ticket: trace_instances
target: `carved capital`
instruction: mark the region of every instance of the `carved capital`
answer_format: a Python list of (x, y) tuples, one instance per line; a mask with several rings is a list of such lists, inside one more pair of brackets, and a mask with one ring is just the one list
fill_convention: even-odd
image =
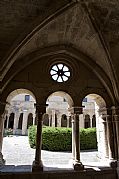
[(39, 112), (43, 114), (45, 112), (46, 108), (46, 107), (49, 105), (45, 104), (34, 103), (34, 107), (36, 108), (36, 112), (38, 112), (39, 114)]
[(112, 113), (112, 115), (115, 115), (116, 113), (116, 107), (114, 106), (111, 107)]
[(112, 106), (111, 109), (113, 117), (115, 115), (119, 115), (119, 106)]
[(47, 104), (41, 104), (35, 103), (34, 105), (36, 108), (36, 113), (37, 119), (41, 119), (42, 120), (44, 112), (45, 114), (46, 112), (46, 108)]
[(119, 115), (113, 115), (113, 121), (115, 122), (119, 122)]
[(107, 123), (111, 123), (112, 121), (112, 116), (110, 115), (106, 115), (106, 121)]

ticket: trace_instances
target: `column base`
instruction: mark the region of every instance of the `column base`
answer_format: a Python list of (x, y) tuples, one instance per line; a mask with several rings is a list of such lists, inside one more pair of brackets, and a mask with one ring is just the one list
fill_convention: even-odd
[(118, 164), (117, 160), (113, 160), (115, 159), (111, 160), (110, 160), (109, 164), (111, 168), (117, 168), (117, 164)]
[(38, 162), (37, 161), (33, 161), (32, 168), (32, 172), (39, 172), (43, 171), (43, 165), (42, 161)]
[(84, 170), (84, 166), (81, 162), (75, 161), (74, 160), (73, 165), (74, 170), (78, 171), (83, 170)]
[(5, 165), (5, 159), (4, 161), (3, 156), (1, 152), (0, 153), (0, 166), (3, 165)]

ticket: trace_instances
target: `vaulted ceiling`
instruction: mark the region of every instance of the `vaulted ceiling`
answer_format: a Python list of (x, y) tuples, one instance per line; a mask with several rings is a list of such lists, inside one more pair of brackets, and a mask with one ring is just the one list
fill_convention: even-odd
[(55, 45), (59, 45), (63, 44), (74, 48), (78, 50), (97, 64), (103, 70), (110, 80), (112, 84), (115, 95), (119, 102), (119, 91), (118, 87), (119, 77), (118, 67), (119, 63), (118, 57), (119, 45), (118, 41), (119, 37), (119, 2), (116, 0), (111, 1), (109, 0), (89, 0), (59, 0), (61, 1), (53, 0), (16, 0), (18, 1), (10, 0), (1, 0), (0, 3), (0, 88), (2, 88), (5, 82), (3, 84), (4, 79), (8, 80), (6, 76), (10, 69), (14, 67), (14, 63), (20, 59), (33, 52), (39, 49)]

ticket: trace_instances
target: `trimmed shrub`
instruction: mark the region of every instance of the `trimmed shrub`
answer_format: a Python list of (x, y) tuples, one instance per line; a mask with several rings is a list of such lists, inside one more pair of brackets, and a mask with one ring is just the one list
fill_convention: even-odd
[(97, 149), (97, 141), (96, 132), (96, 128), (89, 128), (85, 129), (81, 129), (80, 132), (80, 146), (81, 150), (96, 149)]
[[(72, 143), (72, 132), (71, 128), (51, 127), (43, 127), (42, 134), (42, 149), (46, 150), (55, 151), (71, 151)], [(94, 149), (98, 148), (97, 147), (96, 132), (96, 128), (90, 128), (86, 129), (81, 129), (80, 132), (80, 144), (81, 150)], [(35, 148), (36, 144), (36, 130), (37, 132), (36, 126), (30, 126), (29, 129), (29, 133), (28, 131), (29, 137), (29, 142), (31, 147), (34, 148)]]
[(60, 128), (56, 127), (58, 128), (53, 127), (55, 128), (49, 127), (45, 127), (47, 128), (43, 128), (42, 141), (42, 147), (44, 150), (57, 151), (71, 151), (71, 145), (72, 141), (71, 134), (71, 129), (69, 128)]
[(28, 129), (28, 131), (29, 143), (31, 148), (35, 148), (36, 146), (36, 136), (37, 130), (37, 126), (33, 125), (34, 126), (30, 126)]

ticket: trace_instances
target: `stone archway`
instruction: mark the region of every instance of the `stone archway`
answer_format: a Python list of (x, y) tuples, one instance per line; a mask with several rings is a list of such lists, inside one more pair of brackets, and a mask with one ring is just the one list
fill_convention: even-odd
[[(9, 128), (11, 128), (13, 130), (13, 134), (20, 136), (21, 135), (27, 135), (27, 119), (28, 121), (28, 125), (32, 123), (33, 125), (33, 118), (31, 123), (31, 120), (28, 120), (28, 115), (30, 112), (34, 112), (32, 113), (35, 114), (34, 101), (35, 103), (35, 97), (32, 92), (26, 89), (18, 89), (13, 91), (8, 95), (8, 96), (6, 100), (7, 103), (5, 107), (5, 115), (7, 119), (7, 123), (6, 127)], [(9, 161), (11, 156), (11, 162), (12, 160), (12, 152), (8, 160)], [(7, 162), (7, 157), (6, 160)], [(30, 96), (30, 100), (29, 98)]]
[(20, 94), (27, 94), (31, 95), (34, 99), (36, 99), (34, 95), (30, 90), (24, 89), (17, 89), (13, 91), (8, 95), (8, 96), (6, 100), (7, 103), (9, 104), (11, 100), (11, 99)]
[[(83, 109), (83, 113), (85, 117), (87, 114), (88, 119), (90, 119), (90, 127), (96, 127), (97, 138), (98, 154), (99, 157), (104, 159), (105, 158), (109, 155), (108, 147), (106, 146), (110, 145), (108, 143), (107, 129), (106, 122), (103, 117), (108, 114), (107, 113), (106, 103), (105, 101), (100, 95), (96, 94), (90, 94), (84, 97), (85, 100), (82, 101)], [(88, 121), (89, 123), (89, 120)]]
[[(28, 116), (30, 112), (35, 113), (34, 102), (35, 104), (35, 97), (32, 92), (26, 89), (18, 89), (16, 90), (15, 90), (9, 94), (6, 101), (7, 101), (7, 104), (5, 110), (6, 110), (8, 114), (10, 114), (12, 110), (14, 113), (14, 120), (13, 133), (16, 134), (21, 134), (26, 135), (27, 133), (27, 129), (30, 122), (31, 125), (31, 119), (29, 123), (29, 118)], [(28, 120), (28, 125), (27, 123)], [(32, 123), (33, 125), (33, 122)]]
[(66, 122), (65, 127), (69, 127), (70, 126), (69, 122), (70, 123), (69, 119), (70, 115), (69, 117), (69, 111), (68, 109), (73, 106), (73, 101), (69, 94), (68, 94), (65, 92), (61, 91), (57, 91), (57, 92), (52, 93), (48, 98), (46, 102), (48, 105), (46, 109), (46, 112), (49, 116), (49, 124), (51, 124), (51, 126), (56, 127), (62, 127), (62, 120), (65, 119), (61, 117), (64, 115), (65, 115), (67, 119), (65, 122)]
[(67, 118), (66, 114), (63, 114), (61, 117), (61, 127), (67, 127)]

